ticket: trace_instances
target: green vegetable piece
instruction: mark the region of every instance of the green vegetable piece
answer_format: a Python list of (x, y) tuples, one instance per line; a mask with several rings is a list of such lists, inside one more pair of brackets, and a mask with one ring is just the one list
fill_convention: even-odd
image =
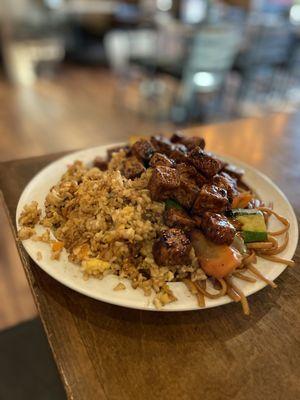
[(165, 201), (165, 206), (167, 209), (172, 208), (183, 209), (183, 207), (177, 202), (171, 199), (169, 199)]
[(267, 230), (264, 217), (262, 212), (258, 210), (253, 210), (237, 209), (233, 211), (233, 216), (241, 223), (242, 227), (242, 233), (245, 243), (267, 241)]
[(262, 242), (267, 241), (267, 232), (257, 232), (243, 231), (242, 233), (245, 243), (256, 242)]
[(260, 210), (252, 209), (248, 209), (239, 208), (235, 209), (232, 209), (231, 212), (234, 217), (236, 217), (244, 215), (250, 216), (253, 215), (261, 215), (263, 216), (262, 212)]

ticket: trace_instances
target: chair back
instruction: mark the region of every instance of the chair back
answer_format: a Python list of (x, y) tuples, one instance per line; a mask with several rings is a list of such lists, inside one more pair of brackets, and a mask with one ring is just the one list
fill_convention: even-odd
[(231, 68), (238, 50), (241, 41), (237, 31), (226, 27), (209, 27), (201, 30), (196, 34), (193, 40), (189, 57), (188, 58), (186, 68), (191, 71), (197, 72), (202, 71), (210, 72), (215, 71), (225, 71)]
[(288, 61), (290, 49), (291, 49), (292, 39), (291, 30), (287, 24), (279, 22), (273, 25), (261, 25), (253, 26), (248, 29), (248, 36), (247, 40), (248, 44), (246, 50), (242, 56), (241, 63), (247, 67), (267, 65), (271, 66), (274, 65), (278, 65)]
[(202, 29), (194, 36), (188, 58), (184, 70), (180, 96), (181, 102), (186, 103), (191, 100), (193, 93), (207, 93), (214, 92), (220, 89), (223, 84), (228, 71), (232, 66), (240, 45), (241, 41), (238, 31), (224, 25), (216, 27), (207, 27)]
[(113, 71), (118, 74), (126, 73), (129, 69), (129, 62), (131, 57), (147, 58), (152, 56), (156, 53), (157, 39), (157, 34), (153, 30), (147, 29), (141, 29), (132, 31), (114, 30), (106, 34), (104, 38), (104, 45), (109, 64)]

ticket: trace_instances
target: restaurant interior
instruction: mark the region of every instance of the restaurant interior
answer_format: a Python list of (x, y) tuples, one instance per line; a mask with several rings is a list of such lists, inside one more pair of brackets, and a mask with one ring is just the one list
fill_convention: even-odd
[[(0, 11), (0, 162), (37, 157), (111, 143), (126, 141), (130, 135), (142, 136), (200, 127), (223, 126), (225, 131), (245, 119), (266, 121), (272, 114), (279, 133), (286, 114), (296, 116), (300, 106), (300, 0), (129, 0), (125, 1), (91, 0), (1, 0)], [(24, 272), (8, 217), (5, 196), (0, 195), (0, 272), (0, 398), (5, 400), (16, 399), (65, 399), (66, 395), (49, 346)], [(267, 150), (262, 144), (253, 156), (253, 160)], [(107, 395), (103, 399), (118, 399)]]

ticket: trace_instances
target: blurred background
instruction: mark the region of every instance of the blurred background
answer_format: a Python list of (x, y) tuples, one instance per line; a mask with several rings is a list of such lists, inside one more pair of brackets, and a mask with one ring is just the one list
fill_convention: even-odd
[(300, 101), (300, 0), (231, 0), (227, 1), (205, 0), (138, 0), (132, 1), (70, 0), (0, 0), (1, 67), (0, 80), (0, 160), (31, 156), (121, 140), (129, 134), (145, 134), (159, 130), (167, 131), (176, 127), (220, 121), (251, 116), (258, 116), (278, 111), (292, 111), (298, 108)]
[[(134, 0), (128, 1), (74, 0), (0, 0), (0, 162), (10, 160), (125, 140), (128, 135), (144, 135), (170, 131), (181, 127), (226, 121), (240, 118), (265, 116), (275, 112), (296, 112), (300, 105), (300, 0)], [(38, 319), (33, 319), (37, 314), (23, 271), (5, 213), (4, 203), (0, 195), (0, 354), (0, 398), (56, 399), (65, 398)], [(32, 321), (16, 328), (4, 330), (25, 320)], [(31, 363), (33, 351), (40, 356)], [(13, 383), (18, 376), (19, 386)]]

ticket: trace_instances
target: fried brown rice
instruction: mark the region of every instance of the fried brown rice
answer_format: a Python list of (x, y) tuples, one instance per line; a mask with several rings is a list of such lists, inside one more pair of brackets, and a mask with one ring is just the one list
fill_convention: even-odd
[[(167, 284), (172, 281), (184, 278), (187, 273), (195, 280), (205, 279), (205, 275), (199, 266), (192, 249), (191, 254), (192, 264), (180, 267), (180, 275), (175, 275), (178, 266), (159, 267), (153, 259), (152, 250), (153, 241), (161, 230), (165, 228), (163, 220), (164, 203), (151, 200), (147, 187), (151, 172), (149, 168), (139, 178), (134, 180), (126, 179), (120, 172), (121, 166), (126, 154), (121, 151), (114, 154), (106, 172), (94, 167), (88, 167), (78, 160), (69, 166), (66, 172), (55, 186), (51, 188), (45, 200), (45, 215), (40, 218), (41, 213), (35, 201), (25, 207), (19, 219), (20, 226), (19, 237), (23, 240), (30, 237), (34, 240), (39, 240), (50, 243), (54, 260), (58, 258), (64, 246), (66, 250), (70, 261), (80, 265), (84, 278), (92, 276), (100, 279), (110, 273), (118, 275), (122, 278), (129, 278), (133, 288), (141, 288), (147, 297), (155, 290), (154, 304), (157, 308), (176, 300)], [(56, 240), (50, 240), (49, 231), (45, 232), (42, 236), (36, 236), (33, 227), (38, 222), (53, 233)]]

